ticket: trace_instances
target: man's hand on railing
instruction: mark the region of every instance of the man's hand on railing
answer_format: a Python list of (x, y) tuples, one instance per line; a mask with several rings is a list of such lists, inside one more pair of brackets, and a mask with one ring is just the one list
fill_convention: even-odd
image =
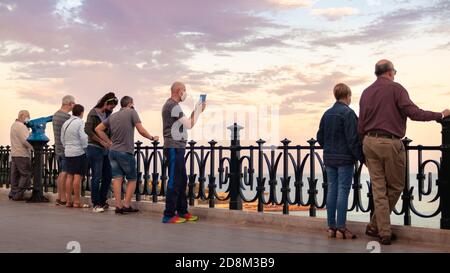
[(159, 141), (159, 136), (152, 136), (151, 140), (154, 141)]

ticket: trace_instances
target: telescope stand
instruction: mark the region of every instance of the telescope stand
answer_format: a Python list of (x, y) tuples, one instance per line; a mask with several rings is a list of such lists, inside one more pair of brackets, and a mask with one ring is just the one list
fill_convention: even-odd
[(33, 172), (33, 189), (31, 198), (26, 203), (44, 203), (50, 201), (43, 194), (42, 175), (43, 177), (43, 149), (45, 145), (46, 145), (48, 141), (29, 141), (32, 145), (34, 149), (34, 153)]

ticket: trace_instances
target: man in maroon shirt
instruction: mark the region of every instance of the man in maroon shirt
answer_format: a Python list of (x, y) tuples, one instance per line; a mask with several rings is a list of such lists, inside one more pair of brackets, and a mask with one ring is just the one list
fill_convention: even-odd
[(391, 244), (391, 240), (395, 238), (391, 232), (390, 219), (390, 214), (395, 206), (405, 186), (406, 156), (404, 145), (401, 140), (405, 135), (407, 118), (417, 121), (436, 121), (450, 115), (450, 111), (446, 109), (441, 113), (422, 110), (412, 102), (406, 89), (398, 83), (394, 82), (396, 71), (391, 61), (381, 60), (375, 66), (376, 81), (363, 92), (360, 102), (360, 112), (358, 124), (358, 133), (363, 139), (363, 150), (371, 181), (375, 212), (366, 230), (367, 235), (380, 238), (381, 243), (387, 245)]

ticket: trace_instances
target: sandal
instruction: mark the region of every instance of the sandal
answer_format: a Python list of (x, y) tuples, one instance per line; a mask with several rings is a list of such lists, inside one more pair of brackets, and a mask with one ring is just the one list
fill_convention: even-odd
[(328, 228), (327, 232), (328, 234), (328, 238), (336, 238), (336, 233), (337, 229), (335, 228), (330, 228), (332, 227)]
[(337, 232), (336, 237), (340, 239), (356, 239), (357, 237), (356, 235), (351, 232), (346, 228), (344, 229), (338, 229)]
[(74, 207), (73, 203), (68, 202), (66, 205), (67, 208), (73, 208)]

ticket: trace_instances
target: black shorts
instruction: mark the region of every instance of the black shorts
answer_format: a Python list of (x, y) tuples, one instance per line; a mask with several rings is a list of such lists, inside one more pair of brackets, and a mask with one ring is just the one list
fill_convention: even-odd
[(85, 153), (83, 155), (75, 157), (66, 157), (66, 165), (67, 173), (73, 175), (78, 175), (85, 176), (87, 171), (88, 165), (87, 157)]

